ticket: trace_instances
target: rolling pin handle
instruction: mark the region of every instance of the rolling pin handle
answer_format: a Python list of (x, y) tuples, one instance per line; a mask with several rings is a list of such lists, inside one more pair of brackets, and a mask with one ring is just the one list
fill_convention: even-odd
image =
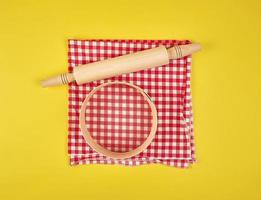
[(176, 59), (184, 57), (192, 54), (200, 50), (201, 49), (201, 45), (196, 43), (192, 44), (182, 45), (177, 45), (172, 47), (168, 49), (167, 50), (169, 58), (170, 59)]
[(54, 76), (45, 80), (41, 81), (41, 85), (42, 87), (46, 87), (62, 85), (67, 84), (74, 81), (75, 79), (72, 73), (63, 73), (65, 74), (61, 74), (57, 76)]

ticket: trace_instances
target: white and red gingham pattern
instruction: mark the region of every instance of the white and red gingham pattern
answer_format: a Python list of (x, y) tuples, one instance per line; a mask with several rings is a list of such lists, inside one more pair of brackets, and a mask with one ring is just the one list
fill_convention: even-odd
[[(84, 164), (119, 164), (131, 166), (152, 163), (162, 163), (170, 166), (183, 167), (187, 167), (195, 161), (194, 153), (193, 124), (190, 84), (191, 57), (188, 56), (177, 60), (171, 60), (169, 64), (160, 67), (123, 75), (105, 80), (97, 81), (78, 86), (76, 83), (69, 84), (69, 121), (68, 150), (71, 165)], [(114, 81), (116, 80), (129, 82), (144, 89), (152, 99), (156, 106), (158, 114), (158, 126), (155, 138), (146, 150), (138, 155), (128, 159), (120, 160), (114, 160), (100, 155), (91, 149), (85, 141), (80, 131), (79, 118), (80, 107), (86, 96), (93, 88), (107, 81)], [(188, 41), (166, 40), (68, 40), (69, 51), (68, 54), (69, 70), (70, 72), (79, 65), (122, 55), (162, 45), (169, 47), (176, 45), (191, 43)]]
[(113, 152), (127, 152), (135, 149), (142, 144), (143, 144), (149, 135), (152, 127), (152, 110), (149, 105), (143, 94), (132, 87), (121, 83), (114, 83), (100, 88), (92, 95), (88, 101), (85, 112), (85, 123), (89, 133), (96, 142), (104, 148)]

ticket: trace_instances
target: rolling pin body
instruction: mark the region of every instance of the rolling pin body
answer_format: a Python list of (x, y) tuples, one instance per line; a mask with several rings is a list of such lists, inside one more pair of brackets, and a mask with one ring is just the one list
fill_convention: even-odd
[(74, 69), (73, 74), (77, 83), (77, 84), (81, 84), (89, 82), (96, 80), (99, 80), (119, 75), (129, 73), (159, 66), (169, 63), (169, 58), (167, 50), (163, 45), (159, 47), (150, 49), (139, 52), (121, 56), (104, 60), (97, 62), (95, 62), (77, 67)]

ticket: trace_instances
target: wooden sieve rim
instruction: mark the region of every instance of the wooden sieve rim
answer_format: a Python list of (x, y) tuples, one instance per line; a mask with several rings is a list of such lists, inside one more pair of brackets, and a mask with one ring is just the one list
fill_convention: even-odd
[[(107, 82), (100, 85), (93, 89), (87, 96), (81, 106), (80, 115), (80, 123), (81, 131), (85, 140), (89, 146), (93, 148), (97, 153), (101, 154), (110, 158), (117, 159), (124, 159), (132, 157), (140, 153), (146, 149), (150, 144), (154, 138), (156, 133), (157, 127), (157, 112), (156, 107), (149, 96), (148, 95), (144, 90), (137, 86), (133, 84), (126, 82), (118, 81), (114, 81), (112, 82)], [(94, 140), (89, 132), (85, 123), (85, 111), (88, 103), (90, 99), (96, 92), (98, 90), (103, 87), (110, 85), (114, 85), (112, 84), (121, 84), (129, 86), (133, 88), (137, 91), (142, 94), (145, 99), (148, 103), (150, 107), (152, 114), (152, 125), (151, 130), (148, 137), (147, 138), (141, 145), (134, 149), (130, 151), (121, 153), (119, 152), (113, 152), (103, 147), (94, 141)]]

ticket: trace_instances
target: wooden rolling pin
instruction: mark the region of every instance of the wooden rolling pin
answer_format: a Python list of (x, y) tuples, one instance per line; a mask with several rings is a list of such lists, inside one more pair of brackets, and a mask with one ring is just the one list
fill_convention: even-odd
[(95, 62), (75, 67), (72, 73), (66, 73), (46, 79), (46, 80), (41, 81), (42, 88), (43, 87), (55, 86), (69, 83), (75, 81), (78, 85), (96, 80), (99, 80), (123, 74), (129, 73), (160, 66), (168, 64), (170, 59), (177, 59), (191, 54), (199, 50), (202, 47), (198, 44), (189, 44), (187, 45), (178, 45), (167, 49), (166, 47), (162, 46), (133, 53), (117, 57)]

